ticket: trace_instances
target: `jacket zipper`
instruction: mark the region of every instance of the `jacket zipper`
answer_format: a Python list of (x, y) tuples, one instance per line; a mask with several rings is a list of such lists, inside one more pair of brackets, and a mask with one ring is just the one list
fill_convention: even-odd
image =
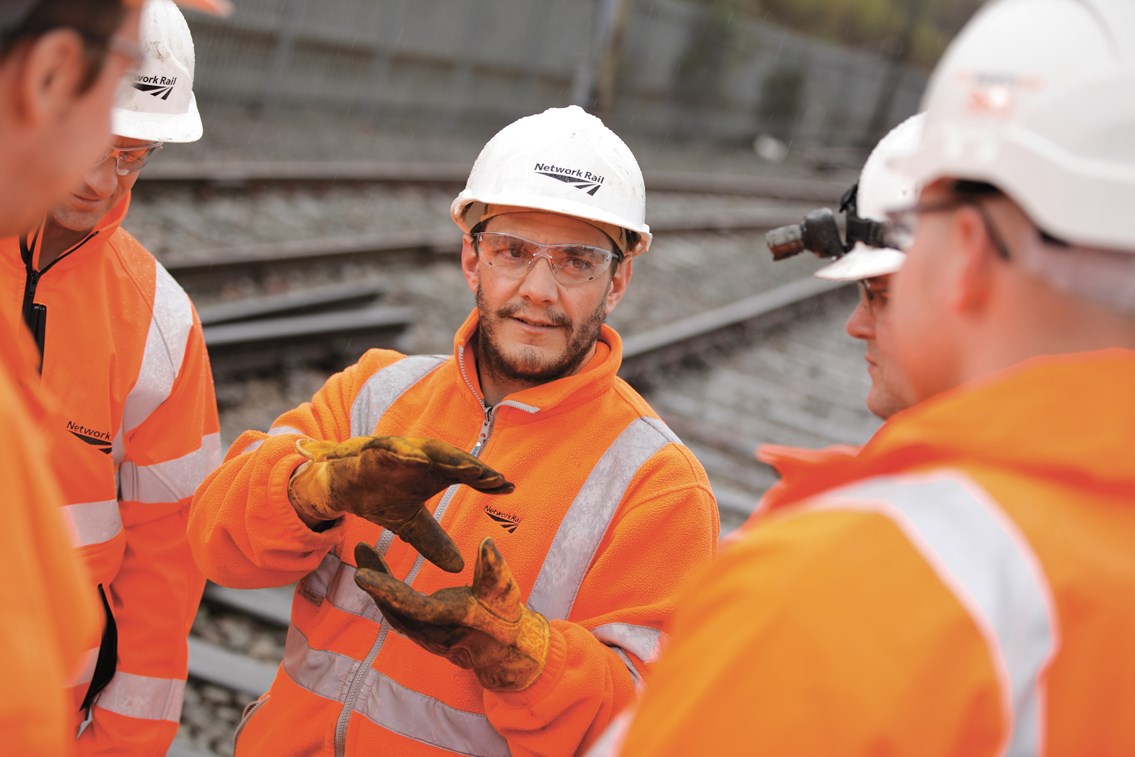
[[(359, 664), (348, 688), (344, 701), (344, 706), (336, 725), (334, 736), (334, 757), (345, 757), (347, 729), (367, 675), (371, 669), (389, 631), (388, 625), (383, 618), (378, 634), (367, 655)], [(461, 375), (467, 386), (477, 399), (482, 408), (483, 420), (477, 441), (470, 452), (472, 456), (477, 456), (489, 439), (494, 425), (496, 407), (486, 406), (483, 398), (469, 379), (464, 366), (464, 344), (458, 348), (458, 364)], [(406, 579), (407, 583), (411, 582), (416, 575), (424, 559), (419, 555)], [(448, 502), (454, 492), (450, 491), (444, 495), (439, 507)]]
[(42, 228), (31, 235), (30, 243), (25, 235), (20, 237), (20, 248), (26, 272), (25, 286), (22, 309), (23, 320), (33, 336), (39, 352), (41, 371), (44, 357), (47, 307), (34, 302), (39, 282), (42, 278), (55, 264), (72, 254), (98, 234), (99, 230), (93, 230), (79, 242), (58, 256), (42, 270), (37, 270), (33, 264), (35, 250)]
[(468, 376), (464, 364), (464, 344), (458, 348), (458, 364), (462, 378), (481, 406), (483, 415), (482, 425), (477, 441), (469, 453), (474, 457), (478, 456), (490, 437), (495, 419), (496, 406), (488, 406), (485, 402), (483, 396), (478, 392)]

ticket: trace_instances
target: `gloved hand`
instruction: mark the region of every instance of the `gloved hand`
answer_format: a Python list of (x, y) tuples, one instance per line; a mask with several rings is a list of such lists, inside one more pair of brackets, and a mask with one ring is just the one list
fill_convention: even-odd
[(356, 545), (356, 584), (370, 595), (392, 628), (432, 653), (446, 658), (461, 667), (473, 670), (484, 688), (496, 691), (520, 691), (532, 684), (544, 669), (550, 640), (550, 625), (543, 615), (528, 608), (522, 603), (519, 590), (506, 563), (489, 537), (481, 542), (472, 586), (445, 588), (430, 595), (421, 594), (393, 576), (380, 555), (366, 543)]
[(392, 531), (416, 549), (428, 560), (449, 572), (460, 572), (465, 564), (453, 542), (424, 506), (425, 500), (453, 484), (466, 484), (487, 494), (508, 494), (515, 486), (476, 458), (448, 444), (434, 439), (393, 436), (378, 437), (355, 437), (342, 442), (303, 440), (297, 442), (297, 450), (311, 461), (297, 469), (289, 483), (289, 498), (298, 512), (315, 521), (335, 519), (343, 513), (352, 513)]

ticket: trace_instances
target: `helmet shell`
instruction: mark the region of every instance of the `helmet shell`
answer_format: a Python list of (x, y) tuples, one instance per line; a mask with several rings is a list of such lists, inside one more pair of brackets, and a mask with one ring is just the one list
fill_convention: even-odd
[(923, 102), (927, 117), (919, 149), (894, 163), (923, 185), (943, 177), (992, 183), (1018, 203), (1038, 227), (1071, 244), (1135, 252), (1135, 227), (1126, 216), (1135, 203), (1135, 3), (1130, 0), (995, 0), (982, 7), (950, 45), (931, 78)]
[(573, 105), (521, 118), (502, 129), (485, 145), (472, 167), (465, 189), (460, 192), (451, 205), (451, 217), (466, 234), (478, 223), (489, 205), (513, 206), (556, 213), (616, 226), (633, 233), (627, 255), (631, 256), (645, 253), (651, 241), (651, 232), (645, 221), (645, 185), (639, 165), (627, 145), (598, 118)]
[[(910, 205), (917, 200), (917, 185), (908, 176), (890, 165), (892, 158), (909, 153), (918, 146), (925, 115), (918, 114), (908, 118), (894, 128), (878, 142), (866, 161), (859, 177), (857, 195), (857, 213), (862, 218), (882, 222), (886, 220), (886, 211)], [(851, 281), (896, 273), (906, 257), (898, 249), (871, 247), (860, 242), (848, 253), (815, 273), (816, 277), (830, 280)]]
[(118, 136), (148, 141), (184, 143), (196, 141), (202, 136), (203, 128), (193, 90), (195, 55), (192, 37), (183, 15), (172, 0), (147, 0), (142, 11), (140, 26), (140, 40), (145, 56), (139, 70), (135, 73), (112, 111), (112, 133)]

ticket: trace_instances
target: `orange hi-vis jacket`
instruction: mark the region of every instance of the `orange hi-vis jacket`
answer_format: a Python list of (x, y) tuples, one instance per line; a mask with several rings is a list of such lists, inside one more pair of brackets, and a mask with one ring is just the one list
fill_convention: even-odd
[(24, 262), (19, 239), (0, 241), (0, 281), (4, 285), (0, 307), (18, 318), (26, 299), (44, 307), (42, 385), (58, 400), (63, 416), (58, 432), (74, 443), (53, 453), (64, 495), (64, 514), (71, 526), (75, 547), (85, 560), (94, 583), (103, 590), (117, 636), (116, 651), (105, 635), (99, 673), (94, 670), (100, 647), (96, 642), (72, 687), (76, 715), (92, 681), (117, 654), (113, 677), (94, 701), (90, 721), (78, 740), (79, 754), (164, 755), (177, 730), (188, 665), (187, 637), (205, 582), (190, 553), (185, 534), (190, 499), (199, 482), (220, 463), (219, 429), (211, 372), (198, 319), (187, 295), (150, 253), (119, 225), (128, 207), (128, 197), (106, 215), (89, 239), (38, 272), (35, 231), (22, 241), (32, 260)]
[[(230, 448), (224, 464), (197, 490), (188, 530), (196, 557), (211, 580), (240, 589), (297, 582), (284, 658), (273, 684), (237, 732), (238, 755), (324, 754), (331, 755), (571, 755), (597, 737), (616, 713), (633, 700), (646, 665), (655, 659), (680, 581), (715, 555), (719, 527), (715, 502), (703, 468), (636, 392), (615, 375), (621, 361), (621, 339), (604, 325), (594, 358), (577, 374), (512, 394), (491, 409), (485, 409), (470, 344), (478, 322), (475, 311), (457, 333), (454, 356), (406, 356), (386, 350), (370, 350), (356, 364), (330, 379), (311, 401), (279, 417), (267, 433), (245, 432)], [(493, 497), (463, 486), (451, 487), (426, 503), (467, 559), (463, 574), (449, 574), (424, 561), (413, 548), (372, 523), (350, 515), (322, 533), (305, 527), (288, 501), (287, 482), (304, 458), (295, 451), (297, 438), (340, 440), (371, 434), (433, 437), (474, 453), (516, 484), (512, 494)], [(551, 620), (551, 641), (546, 667), (531, 687), (519, 692), (486, 692), (473, 674), (391, 632), (370, 597), (354, 584), (353, 547), (362, 540), (376, 546), (396, 574), (424, 593), (471, 582), (476, 547), (491, 536), (508, 563), (528, 606)]]
[(682, 601), (670, 629), (672, 642), (655, 667), (619, 750), (596, 748), (595, 754), (654, 755), (725, 754), (984, 756), (1103, 757), (1135, 754), (1135, 400), (1135, 352), (1111, 350), (1030, 360), (981, 383), (948, 392), (891, 418), (855, 457), (842, 456), (812, 470), (808, 489), (821, 493), (782, 500), (728, 547)]
[(19, 319), (9, 312), (0, 312), (0, 428), (0, 464), (4, 486), (4, 524), (0, 531), (0, 569), (6, 589), (0, 593), (0, 721), (0, 741), (4, 754), (50, 756), (74, 754), (74, 732), (69, 730), (73, 706), (63, 687), (78, 670), (87, 647), (98, 642), (101, 625), (97, 596), (91, 587), (84, 567), (71, 548), (69, 535), (60, 514), (61, 496), (49, 463), (49, 447), (44, 431), (55, 420), (49, 405), (39, 396), (35, 349)]

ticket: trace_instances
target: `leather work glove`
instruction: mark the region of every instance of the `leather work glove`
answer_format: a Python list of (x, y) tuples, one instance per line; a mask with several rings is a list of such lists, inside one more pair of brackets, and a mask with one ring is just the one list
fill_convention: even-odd
[(296, 470), (289, 483), (288, 495), (296, 510), (314, 520), (332, 520), (344, 513), (352, 513), (394, 532), (432, 563), (449, 572), (461, 572), (464, 562), (455, 544), (423, 505), (428, 498), (453, 484), (465, 484), (488, 494), (508, 494), (515, 486), (476, 458), (451, 445), (434, 439), (393, 436), (377, 437), (355, 437), (342, 442), (299, 440), (295, 447), (310, 461)]
[(545, 617), (524, 605), (512, 574), (490, 537), (481, 542), (472, 586), (444, 588), (430, 595), (420, 593), (393, 576), (380, 555), (366, 543), (356, 545), (356, 584), (370, 595), (392, 628), (432, 653), (446, 658), (461, 667), (473, 670), (484, 688), (496, 691), (520, 691), (532, 684), (544, 668), (550, 641), (550, 626)]

